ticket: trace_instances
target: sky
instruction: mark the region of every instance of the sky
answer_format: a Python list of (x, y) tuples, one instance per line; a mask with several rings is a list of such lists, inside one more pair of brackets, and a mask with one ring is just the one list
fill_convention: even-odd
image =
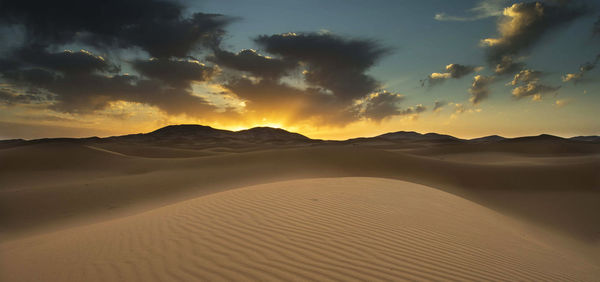
[(600, 58), (600, 5), (591, 0), (506, 1), (502, 0), (448, 1), (269, 0), (171, 1), (162, 0), (96, 1), (59, 1), (7, 0), (0, 3), (0, 139), (25, 138), (107, 136), (151, 131), (170, 124), (201, 124), (223, 129), (238, 130), (258, 126), (281, 127), (313, 138), (338, 139), (375, 135), (395, 131), (437, 132), (467, 138), (496, 134), (509, 137), (547, 133), (561, 136), (600, 135), (600, 73), (596, 67)]

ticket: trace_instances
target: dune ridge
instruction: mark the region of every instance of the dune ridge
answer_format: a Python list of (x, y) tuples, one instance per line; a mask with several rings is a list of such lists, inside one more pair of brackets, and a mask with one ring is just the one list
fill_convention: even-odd
[(527, 225), (456, 196), (421, 185), (394, 180), (371, 178), (335, 178), (331, 179), (308, 179), (258, 185), (216, 193), (128, 217), (0, 244), (4, 259), (0, 276), (5, 281), (33, 281), (40, 278), (46, 281), (88, 281), (241, 280), (450, 280), (573, 280), (592, 281), (599, 273), (599, 267), (560, 245), (550, 244), (538, 233), (531, 231)]
[(568, 234), (593, 242), (599, 242), (600, 226), (591, 223), (600, 221), (598, 210), (600, 203), (600, 178), (597, 173), (600, 162), (599, 155), (570, 156), (578, 161), (563, 162), (562, 158), (537, 158), (537, 164), (484, 164), (442, 160), (435, 156), (425, 156), (361, 146), (318, 146), (263, 150), (238, 153), (223, 153), (202, 157), (178, 158), (149, 158), (115, 154), (76, 144), (37, 144), (0, 150), (0, 158), (4, 160), (0, 165), (0, 218), (3, 237), (8, 238), (32, 231), (43, 230), (50, 224), (60, 225), (69, 221), (90, 216), (119, 217), (122, 213), (142, 211), (220, 190), (276, 181), (315, 177), (363, 176), (391, 178), (416, 182), (447, 191), (489, 207), (534, 221)]

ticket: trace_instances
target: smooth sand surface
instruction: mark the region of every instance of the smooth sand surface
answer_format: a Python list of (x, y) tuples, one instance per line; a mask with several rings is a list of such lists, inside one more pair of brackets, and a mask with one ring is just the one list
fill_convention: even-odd
[(178, 281), (223, 280), (448, 280), (454, 281), (477, 280), (593, 281), (600, 277), (600, 265), (573, 251), (568, 240), (561, 241), (534, 227), (457, 196), (425, 186), (402, 181), (377, 178), (322, 178), (278, 182), (235, 189), (199, 197), (135, 215), (6, 242), (0, 244), (1, 262), (0, 281)]

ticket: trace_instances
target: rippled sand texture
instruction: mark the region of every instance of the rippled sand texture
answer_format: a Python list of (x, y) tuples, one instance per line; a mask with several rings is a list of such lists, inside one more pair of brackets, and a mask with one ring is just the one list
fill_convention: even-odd
[(1, 262), (0, 281), (159, 281), (246, 280), (482, 280), (593, 281), (600, 277), (599, 264), (570, 249), (568, 240), (562, 241), (533, 226), (452, 194), (425, 186), (402, 181), (377, 178), (321, 178), (279, 182), (245, 187), (202, 196), (135, 215), (6, 242), (0, 244)]

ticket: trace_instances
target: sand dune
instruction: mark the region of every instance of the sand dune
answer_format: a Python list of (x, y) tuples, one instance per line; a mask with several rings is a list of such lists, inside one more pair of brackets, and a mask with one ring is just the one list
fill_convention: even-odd
[(592, 281), (600, 275), (600, 267), (597, 262), (587, 260), (570, 249), (567, 242), (546, 241), (545, 233), (492, 210), (450, 194), (424, 186), (401, 181), (372, 178), (332, 178), (299, 180), (252, 186), (208, 195), (132, 216), (0, 244), (2, 256), (1, 281), (86, 281), (247, 280), (519, 280)]
[(283, 149), (267, 149), (241, 153), (224, 153), (202, 157), (176, 158), (150, 158), (124, 155), (95, 149), (84, 144), (37, 144), (0, 150), (0, 218), (3, 238), (13, 238), (26, 234), (45, 232), (49, 226), (77, 225), (87, 221), (89, 217), (109, 219), (143, 211), (221, 190), (269, 182), (312, 177), (364, 176), (394, 178), (423, 184), (447, 191), (497, 210), (532, 221), (585, 240), (595, 242), (600, 240), (600, 225), (592, 223), (600, 222), (600, 178), (597, 172), (600, 162), (598, 155), (581, 156), (578, 162), (565, 162), (560, 158), (546, 158), (546, 162), (534, 164), (488, 164), (442, 160), (437, 157), (415, 155), (361, 146), (326, 145)]
[(600, 204), (600, 178), (597, 173), (600, 161), (597, 156), (582, 157), (578, 163), (563, 162), (558, 158), (542, 164), (504, 165), (448, 161), (430, 156), (421, 156), (360, 146), (318, 146), (254, 151), (241, 153), (224, 153), (211, 156), (188, 158), (148, 158), (122, 155), (75, 144), (37, 144), (0, 150), (0, 218), (3, 238), (14, 238), (23, 235), (46, 231), (49, 226), (59, 226), (83, 224), (91, 217), (108, 219), (135, 213), (220, 190), (276, 181), (313, 177), (363, 176), (392, 178), (420, 183), (444, 190), (511, 215), (518, 216), (588, 241), (598, 242), (600, 233), (600, 215), (598, 208)]
[(596, 143), (543, 137), (494, 141), (465, 141), (430, 135), (431, 140), (396, 139), (365, 138), (339, 142), (312, 140), (286, 132), (267, 129), (238, 133), (217, 131), (226, 137), (211, 136), (213, 129), (202, 127), (197, 134), (183, 137), (167, 132), (110, 138), (64, 139), (7, 142), (0, 150), (0, 281), (59, 281), (248, 280), (523, 280), (594, 281), (599, 276), (600, 248), (600, 146)]

